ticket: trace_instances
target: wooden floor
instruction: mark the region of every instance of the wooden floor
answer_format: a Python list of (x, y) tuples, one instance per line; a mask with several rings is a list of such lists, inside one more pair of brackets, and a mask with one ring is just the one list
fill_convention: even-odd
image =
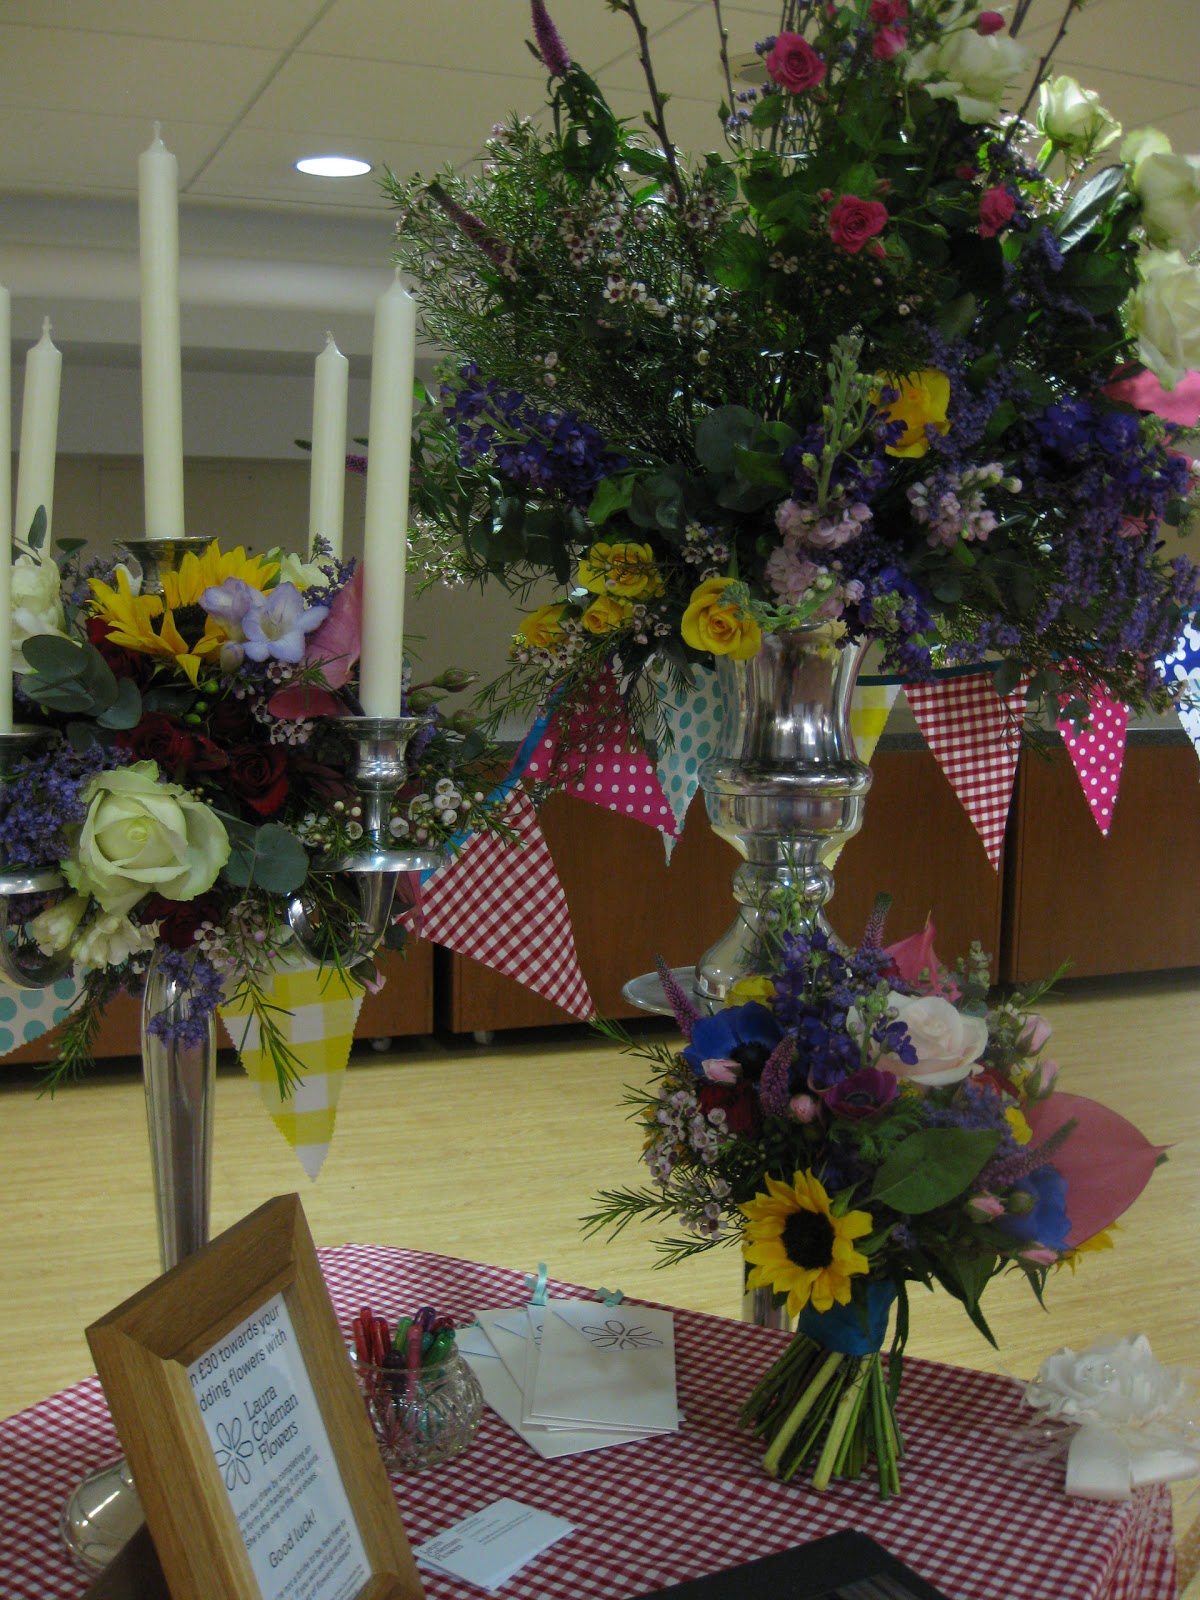
[[(270, 1123), (233, 1058), (219, 1069), (212, 1225), (217, 1232), (272, 1195), (299, 1189), (317, 1243), (372, 1242), (409, 1246), (531, 1271), (544, 1261), (554, 1276), (707, 1311), (738, 1314), (740, 1266), (736, 1252), (716, 1249), (668, 1271), (656, 1271), (649, 1236), (629, 1231), (613, 1243), (583, 1240), (577, 1222), (597, 1189), (640, 1180), (637, 1137), (619, 1104), (622, 1085), (637, 1078), (640, 1067), (583, 1029), (499, 1036), (494, 1043), (413, 1041), (385, 1054), (357, 1053), (342, 1096), (336, 1135), (324, 1171), (312, 1185)], [(913, 1301), (911, 1353), (1028, 1377), (1058, 1345), (1084, 1346), (1103, 1332), (1146, 1332), (1160, 1361), (1200, 1366), (1200, 971), (1158, 977), (1069, 983), (1047, 1006), (1063, 1087), (1092, 1095), (1130, 1116), (1153, 1142), (1171, 1145), (1170, 1159), (1125, 1219), (1114, 1250), (1052, 1277), (1043, 1313), (1020, 1280), (993, 1285), (984, 1304), (1001, 1349), (990, 1348), (953, 1302), (918, 1290)], [(31, 1073), (0, 1068), (0, 1174), (5, 1212), (0, 1244), (0, 1417), (92, 1371), (82, 1328), (158, 1273), (141, 1085), (133, 1062), (45, 1098)]]

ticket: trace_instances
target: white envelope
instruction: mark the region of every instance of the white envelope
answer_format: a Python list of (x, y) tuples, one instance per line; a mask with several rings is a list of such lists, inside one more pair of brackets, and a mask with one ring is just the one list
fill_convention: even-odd
[(673, 1323), (671, 1313), (646, 1307), (601, 1305), (593, 1301), (551, 1301), (545, 1308), (529, 1308), (541, 1318), (541, 1348), (527, 1368), (525, 1417), (527, 1421), (638, 1430), (642, 1433), (676, 1431), (679, 1423), (676, 1389)]

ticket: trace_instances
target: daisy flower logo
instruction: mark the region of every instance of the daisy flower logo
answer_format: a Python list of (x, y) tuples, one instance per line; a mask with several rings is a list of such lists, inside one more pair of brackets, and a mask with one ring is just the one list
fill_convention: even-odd
[(751, 1270), (747, 1278), (747, 1288), (767, 1287), (788, 1295), (787, 1312), (795, 1317), (810, 1302), (819, 1313), (850, 1302), (852, 1276), (869, 1272), (868, 1258), (854, 1247), (854, 1242), (870, 1233), (873, 1223), (870, 1213), (854, 1210), (837, 1216), (822, 1184), (810, 1170), (795, 1173), (791, 1186), (766, 1175), (767, 1194), (760, 1194), (739, 1208), (748, 1219), (743, 1234), (743, 1255)]
[(229, 1424), (221, 1422), (216, 1426), (219, 1446), (214, 1452), (217, 1465), (223, 1476), (227, 1490), (232, 1491), (238, 1482), (248, 1486), (252, 1478), (247, 1462), (253, 1455), (253, 1444), (249, 1438), (243, 1436), (241, 1417), (234, 1417)]
[(663, 1340), (643, 1326), (628, 1326), (618, 1319), (608, 1319), (602, 1326), (584, 1326), (582, 1331), (595, 1348), (603, 1350), (651, 1349), (660, 1347)]

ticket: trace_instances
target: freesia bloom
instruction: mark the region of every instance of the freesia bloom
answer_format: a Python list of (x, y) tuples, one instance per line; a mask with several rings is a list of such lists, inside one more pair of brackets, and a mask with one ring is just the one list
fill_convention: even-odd
[(1141, 281), (1125, 307), (1130, 329), (1137, 338), (1139, 358), (1156, 375), (1165, 388), (1172, 389), (1190, 369), (1200, 365), (1200, 271), (1176, 251), (1147, 250), (1138, 258)]
[(1040, 84), (1037, 125), (1048, 139), (1081, 157), (1090, 157), (1114, 141), (1121, 133), (1120, 126), (1103, 107), (1095, 91), (1083, 89), (1077, 81), (1065, 74)]
[(901, 376), (886, 374), (881, 380), (888, 388), (899, 391), (898, 398), (880, 409), (880, 419), (884, 422), (904, 422), (904, 431), (896, 441), (886, 447), (887, 454), (899, 457), (923, 457), (929, 450), (928, 427), (945, 436), (950, 426), (947, 414), (950, 397), (950, 381), (946, 374), (936, 369), (926, 369)]
[(103, 910), (119, 915), (127, 913), (144, 895), (155, 891), (173, 900), (188, 901), (210, 888), (230, 855), (230, 844), (224, 828), (214, 812), (178, 785), (160, 781), (156, 764), (145, 760), (125, 768), (98, 773), (81, 791), (88, 809), (73, 856), (62, 864), (65, 877), (80, 894), (94, 896)]
[(324, 605), (305, 606), (302, 595), (292, 583), (280, 583), (247, 612), (243, 621), (245, 654), (253, 661), (262, 662), (271, 659), (298, 665), (304, 659), (306, 635), (316, 630), (328, 615), (329, 607)]
[(724, 598), (725, 592), (735, 580), (728, 578), (707, 579), (695, 589), (682, 618), (681, 633), (684, 641), (694, 649), (728, 656), (734, 660), (746, 660), (756, 655), (761, 647), (762, 635), (758, 622), (734, 602)]
[(766, 59), (767, 70), (774, 82), (792, 93), (799, 93), (819, 85), (826, 75), (826, 64), (809, 43), (800, 34), (785, 32), (779, 34), (773, 47)]
[(882, 232), (888, 221), (887, 207), (877, 201), (867, 201), (853, 195), (843, 195), (833, 207), (829, 218), (828, 231), (833, 242), (848, 253), (857, 254), (870, 239)]
[(940, 1087), (959, 1082), (979, 1069), (978, 1062), (988, 1042), (986, 1019), (964, 1014), (946, 1000), (936, 995), (912, 996), (893, 992), (888, 1003), (904, 1026), (917, 1057), (916, 1064), (910, 1066), (894, 1054), (882, 1055), (876, 1064), (882, 1069), (926, 1087)]

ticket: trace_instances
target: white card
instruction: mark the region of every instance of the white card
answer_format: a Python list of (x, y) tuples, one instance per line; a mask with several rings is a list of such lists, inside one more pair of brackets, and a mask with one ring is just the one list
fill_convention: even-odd
[(560, 1539), (574, 1531), (573, 1525), (564, 1519), (504, 1497), (427, 1540), (414, 1550), (415, 1559), (430, 1570), (461, 1579), (494, 1592), (529, 1562)]
[(526, 1395), (526, 1417), (531, 1420), (659, 1432), (677, 1430), (679, 1421), (676, 1392), (673, 1323), (671, 1313), (646, 1307), (601, 1305), (582, 1301), (552, 1301), (542, 1311), (541, 1347)]

